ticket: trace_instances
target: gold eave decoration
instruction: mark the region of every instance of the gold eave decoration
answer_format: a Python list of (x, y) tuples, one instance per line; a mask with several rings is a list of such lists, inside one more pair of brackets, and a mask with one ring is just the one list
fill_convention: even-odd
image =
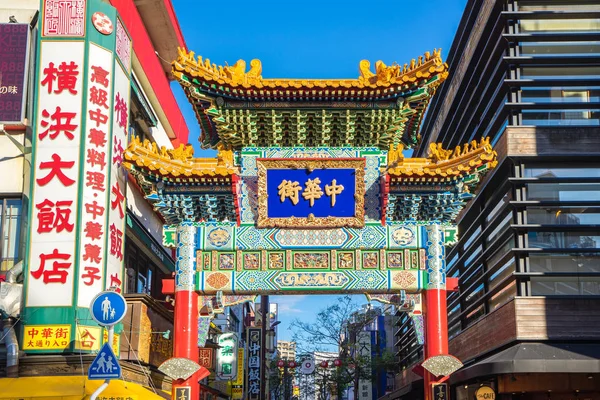
[(392, 86), (404, 85), (427, 79), (436, 75), (440, 77), (438, 84), (445, 80), (448, 74), (448, 66), (441, 60), (441, 49), (428, 52), (421, 56), (402, 66), (395, 63), (389, 66), (378, 60), (375, 65), (375, 71), (371, 71), (371, 64), (367, 59), (359, 62), (359, 77), (355, 79), (263, 79), (262, 74), (262, 64), (260, 60), (254, 58), (250, 63), (250, 69), (246, 71), (247, 66), (245, 60), (239, 60), (233, 65), (220, 66), (213, 63), (207, 58), (203, 60), (201, 56), (196, 57), (193, 51), (188, 52), (182, 48), (178, 48), (178, 58), (172, 64), (173, 75), (185, 86), (190, 86), (190, 83), (181, 78), (183, 74), (188, 75), (211, 84), (225, 85), (233, 88), (256, 89), (341, 89), (385, 89)]
[(432, 178), (436, 177), (443, 178), (448, 178), (464, 176), (472, 172), (478, 167), (486, 163), (489, 169), (494, 168), (497, 164), (497, 154), (490, 145), (489, 138), (483, 138), (480, 142), (474, 141), (463, 146), (458, 146), (453, 150), (447, 150), (443, 149), (441, 144), (433, 143), (430, 146), (429, 153), (427, 158), (411, 158), (407, 159), (399, 158), (388, 171), (388, 175), (392, 178)]
[(183, 179), (215, 177), (230, 177), (238, 171), (234, 165), (233, 151), (220, 145), (217, 158), (194, 158), (192, 145), (182, 145), (174, 149), (167, 149), (163, 146), (159, 149), (156, 144), (146, 139), (142, 142), (134, 135), (124, 154), (125, 161), (123, 164), (127, 169), (131, 170), (135, 167), (146, 172), (166, 178), (178, 178)]
[[(365, 159), (305, 159), (297, 158), (295, 159), (257, 159), (258, 177), (258, 209), (257, 228), (292, 228), (296, 229), (309, 228), (337, 228), (341, 227), (354, 228), (361, 228), (365, 226), (364, 211), (365, 183)], [(355, 205), (353, 217), (299, 217), (273, 218), (268, 216), (267, 169), (305, 169), (310, 171), (317, 169), (355, 169)]]

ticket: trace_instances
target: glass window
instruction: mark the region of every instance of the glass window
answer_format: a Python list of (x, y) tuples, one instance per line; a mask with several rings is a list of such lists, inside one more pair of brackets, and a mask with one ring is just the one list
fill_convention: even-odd
[(509, 202), (512, 196), (507, 193), (501, 198), (493, 208), (494, 209), (490, 210), (486, 217), (486, 222), (488, 222), (495, 218), (506, 203)]
[(482, 305), (478, 307), (467, 315), (465, 320), (466, 326), (467, 327), (478, 321), (485, 313), (485, 306), (483, 303)]
[(502, 221), (498, 223), (497, 227), (488, 234), (486, 238), (486, 243), (488, 244), (494, 241), (495, 240), (504, 232), (508, 225), (510, 225), (513, 216), (512, 213), (508, 213)]
[(468, 248), (473, 242), (476, 239), (478, 239), (481, 232), (481, 226), (478, 226), (469, 236), (466, 240), (463, 246), (463, 250)]
[(0, 199), (0, 232), (3, 234), (0, 242), (0, 271), (7, 271), (20, 260), (20, 243), (19, 239), (20, 235), (22, 205), (20, 199)]
[(527, 200), (533, 200), (560, 201), (600, 201), (600, 183), (532, 183), (526, 185), (527, 189)]
[(561, 79), (578, 78), (587, 78), (585, 77), (594, 78), (600, 76), (600, 71), (597, 67), (579, 66), (571, 66), (551, 67), (545, 66), (535, 67), (521, 67), (521, 78), (557, 78)]
[(593, 19), (589, 18), (587, 19), (536, 19), (520, 20), (520, 29), (522, 33), (533, 32), (579, 32), (596, 31), (600, 30), (600, 19)]
[(529, 268), (530, 272), (551, 272), (572, 273), (574, 274), (581, 273), (600, 272), (600, 253), (596, 254), (576, 253), (537, 253), (529, 255)]
[(481, 244), (474, 249), (464, 263), (465, 268), (468, 268), (471, 264), (473, 260), (481, 254), (483, 249)]
[(535, 177), (566, 178), (576, 178), (574, 177), (591, 178), (600, 177), (600, 165), (595, 166), (583, 165), (572, 165), (568, 167), (557, 167), (553, 165), (535, 165), (533, 166), (526, 166), (524, 174), (524, 177)]
[(522, 110), (522, 125), (539, 126), (600, 126), (600, 110), (592, 109), (575, 109), (573, 110)]
[(588, 1), (584, 0), (542, 0), (544, 1), (536, 0), (520, 0), (518, 3), (518, 7), (519, 11), (600, 11), (600, 4), (592, 4)]
[(527, 207), (527, 224), (570, 225), (600, 225), (600, 207), (579, 207), (575, 208), (557, 207)]
[(529, 248), (600, 248), (600, 233), (596, 232), (528, 232)]
[(568, 295), (600, 295), (600, 277), (531, 277), (531, 289), (532, 295), (537, 296)]
[(516, 282), (512, 281), (511, 284), (504, 288), (494, 295), (493, 295), (489, 301), (489, 311), (492, 311), (511, 300), (516, 296)]
[(490, 289), (495, 287), (497, 285), (507, 277), (511, 275), (515, 270), (515, 261), (514, 257), (512, 257), (494, 273), (488, 277), (488, 286)]
[(585, 56), (590, 55), (600, 54), (600, 42), (592, 41), (586, 41), (582, 42), (524, 42), (520, 43), (521, 49), (521, 54), (527, 56), (562, 56), (567, 55), (571, 56), (576, 55), (581, 55)]
[(600, 101), (600, 88), (594, 87), (585, 88), (581, 87), (556, 87), (552, 88), (522, 88), (522, 100), (525, 102), (539, 102), (561, 103), (584, 102), (596, 102)]

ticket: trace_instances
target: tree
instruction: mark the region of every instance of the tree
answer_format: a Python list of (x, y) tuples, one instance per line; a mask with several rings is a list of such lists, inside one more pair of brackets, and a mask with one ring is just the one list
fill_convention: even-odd
[[(357, 387), (360, 379), (376, 379), (376, 373), (385, 373), (396, 370), (397, 366), (393, 356), (387, 352), (372, 356), (361, 355), (356, 345), (358, 333), (364, 331), (380, 313), (378, 309), (360, 309), (359, 305), (354, 302), (350, 296), (344, 296), (337, 299), (337, 302), (322, 309), (317, 313), (316, 320), (312, 323), (297, 319), (292, 322), (290, 328), (294, 331), (293, 337), (299, 353), (311, 353), (335, 349), (338, 354), (339, 366), (334, 368), (330, 367), (326, 374), (317, 366), (314, 378), (317, 385), (330, 393), (336, 393), (339, 400), (344, 391), (350, 386)], [(313, 398), (320, 399), (326, 399), (326, 395), (317, 392)]]

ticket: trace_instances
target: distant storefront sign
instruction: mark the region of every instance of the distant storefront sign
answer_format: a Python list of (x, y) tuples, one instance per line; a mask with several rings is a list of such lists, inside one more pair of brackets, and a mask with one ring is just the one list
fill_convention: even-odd
[(237, 376), (237, 371), (238, 339), (237, 334), (233, 333), (227, 333), (219, 335), (218, 339), (218, 344), (220, 347), (217, 351), (217, 380), (234, 380)]
[(29, 34), (30, 32), (28, 24), (8, 24), (2, 23), (0, 29), (0, 123), (20, 123), (24, 118), (26, 86), (26, 78), (28, 65), (29, 45)]
[(247, 358), (247, 400), (257, 400), (261, 398), (261, 378), (260, 380), (262, 366), (261, 359), (261, 347), (262, 333), (260, 328), (248, 328), (248, 337), (247, 341), (248, 345), (247, 349), (248, 353)]
[(488, 386), (482, 386), (476, 391), (475, 395), (477, 400), (495, 400), (495, 394), (494, 390), (490, 387)]

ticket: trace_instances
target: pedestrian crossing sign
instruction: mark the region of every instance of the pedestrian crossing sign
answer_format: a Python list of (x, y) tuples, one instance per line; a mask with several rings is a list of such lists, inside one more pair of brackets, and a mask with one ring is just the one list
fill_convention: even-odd
[(88, 379), (93, 380), (118, 379), (121, 378), (122, 371), (117, 358), (114, 353), (110, 344), (111, 343), (105, 343), (90, 366), (88, 372)]

